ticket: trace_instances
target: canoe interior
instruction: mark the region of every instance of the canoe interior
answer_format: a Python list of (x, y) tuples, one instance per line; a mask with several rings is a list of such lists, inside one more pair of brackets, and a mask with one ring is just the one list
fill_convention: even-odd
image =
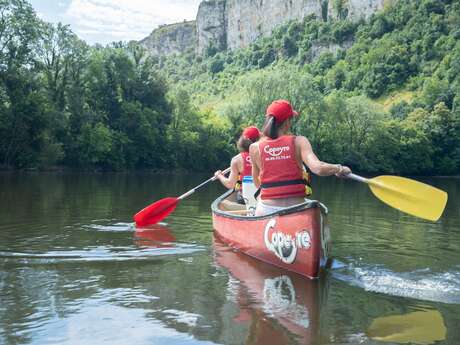
[(326, 207), (321, 203), (319, 201), (306, 199), (304, 203), (285, 208), (285, 209), (262, 216), (251, 216), (247, 214), (245, 205), (240, 204), (236, 202), (236, 193), (232, 190), (230, 190), (214, 201), (211, 207), (213, 212), (218, 215), (243, 220), (258, 220), (270, 218), (276, 215), (285, 215), (298, 212), (304, 209), (319, 207), (324, 215), (327, 215), (328, 211)]

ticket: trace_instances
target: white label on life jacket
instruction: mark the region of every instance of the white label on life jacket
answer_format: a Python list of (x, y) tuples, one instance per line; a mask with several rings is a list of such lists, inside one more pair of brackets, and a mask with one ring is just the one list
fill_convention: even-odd
[(271, 147), (267, 144), (264, 148), (264, 152), (270, 156), (272, 157), (267, 157), (265, 160), (291, 159), (291, 155), (289, 154), (290, 148), (289, 146), (275, 147)]

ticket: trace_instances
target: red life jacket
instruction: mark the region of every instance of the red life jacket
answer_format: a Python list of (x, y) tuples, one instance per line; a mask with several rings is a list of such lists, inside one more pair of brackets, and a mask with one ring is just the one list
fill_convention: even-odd
[(245, 176), (252, 176), (252, 165), (250, 157), (249, 152), (241, 152), (241, 156), (243, 161), (243, 171), (240, 173), (234, 189), (238, 191), (242, 191), (243, 187), (243, 183), (242, 183), (244, 175)]
[(250, 152), (241, 152), (241, 156), (243, 160), (243, 170), (240, 174), (240, 179), (243, 180), (241, 179), (245, 176), (252, 176), (252, 166), (251, 159), (249, 153)]
[(304, 197), (306, 192), (305, 183), (303, 176), (303, 172), (296, 159), (295, 140), (295, 136), (287, 136), (266, 140), (259, 142), (259, 147), (261, 159), (261, 169), (260, 173), (261, 187), (261, 199), (273, 199), (293, 197)]

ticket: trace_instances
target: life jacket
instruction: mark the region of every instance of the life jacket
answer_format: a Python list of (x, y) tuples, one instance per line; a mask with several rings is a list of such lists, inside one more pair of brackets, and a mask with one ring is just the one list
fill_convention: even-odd
[(249, 152), (241, 152), (241, 154), (243, 161), (243, 170), (241, 174), (240, 175), (241, 181), (243, 176), (252, 176), (252, 164)]
[(243, 170), (239, 175), (238, 181), (236, 182), (235, 186), (235, 190), (243, 191), (242, 190), (242, 181), (244, 176), (252, 176), (252, 166), (251, 159), (249, 153), (250, 152), (241, 152), (240, 154), (242, 158), (243, 162)]
[(261, 189), (261, 199), (274, 199), (294, 197), (303, 197), (311, 195), (310, 174), (301, 167), (299, 165), (296, 158), (295, 141), (295, 136), (287, 136), (266, 140), (259, 142), (259, 148), (261, 159), (261, 169), (260, 173)]

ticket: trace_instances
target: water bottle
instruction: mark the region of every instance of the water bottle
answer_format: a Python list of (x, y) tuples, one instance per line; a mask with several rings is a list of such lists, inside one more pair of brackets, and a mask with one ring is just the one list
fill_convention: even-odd
[(256, 194), (257, 189), (253, 182), (253, 180), (252, 176), (244, 176), (242, 182), (242, 195), (245, 202), (247, 211), (248, 211), (248, 215), (254, 215), (257, 204), (257, 200), (254, 197), (255, 192)]

